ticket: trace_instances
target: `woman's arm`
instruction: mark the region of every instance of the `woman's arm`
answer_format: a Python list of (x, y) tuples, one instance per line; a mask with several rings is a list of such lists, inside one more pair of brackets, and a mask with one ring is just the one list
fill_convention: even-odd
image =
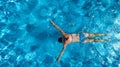
[(57, 60), (59, 63), (60, 61), (60, 59), (64, 52), (66, 48), (66, 44), (64, 44), (64, 45), (61, 52), (58, 57)]
[(64, 37), (65, 33), (59, 26), (58, 26), (51, 20), (50, 19), (50, 23), (57, 29), (61, 32)]

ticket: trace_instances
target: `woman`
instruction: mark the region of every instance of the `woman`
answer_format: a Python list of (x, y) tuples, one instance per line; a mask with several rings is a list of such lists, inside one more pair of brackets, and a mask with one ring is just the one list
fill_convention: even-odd
[(63, 36), (59, 38), (58, 41), (59, 42), (64, 44), (62, 50), (57, 59), (58, 62), (60, 62), (60, 59), (63, 54), (65, 50), (67, 45), (73, 42), (81, 42), (85, 43), (92, 42), (105, 42), (109, 40), (103, 40), (91, 39), (88, 37), (102, 36), (106, 36), (106, 34), (93, 34), (87, 33), (73, 34), (68, 34), (66, 33), (58, 26), (51, 20), (50, 19), (50, 23), (57, 29), (61, 32), (62, 35)]

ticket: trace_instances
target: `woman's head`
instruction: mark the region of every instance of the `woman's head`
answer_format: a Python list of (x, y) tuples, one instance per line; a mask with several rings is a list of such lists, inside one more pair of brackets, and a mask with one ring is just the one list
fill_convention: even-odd
[(62, 43), (63, 39), (62, 41), (62, 37), (60, 37), (59, 39), (58, 37), (58, 42)]

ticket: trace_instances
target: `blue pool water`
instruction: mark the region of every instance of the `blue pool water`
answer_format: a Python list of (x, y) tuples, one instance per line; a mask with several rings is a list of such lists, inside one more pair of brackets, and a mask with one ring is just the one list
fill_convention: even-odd
[[(114, 67), (120, 67), (120, 1), (118, 0), (0, 0), (0, 67)], [(103, 37), (103, 39), (108, 39), (112, 40), (110, 42), (94, 43), (89, 43), (85, 44), (79, 43), (73, 43), (68, 46), (65, 52), (61, 58), (61, 60), (59, 64), (56, 60), (61, 50), (63, 45), (56, 40), (62, 35), (49, 23), (49, 19), (53, 19), (53, 21), (61, 27), (67, 33), (77, 33), (81, 32), (98, 33), (105, 33), (109, 35), (108, 37)]]

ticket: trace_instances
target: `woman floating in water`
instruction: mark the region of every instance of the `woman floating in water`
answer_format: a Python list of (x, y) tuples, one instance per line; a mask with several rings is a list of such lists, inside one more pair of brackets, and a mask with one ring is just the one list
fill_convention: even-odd
[(65, 33), (59, 26), (57, 26), (51, 19), (50, 22), (54, 27), (60, 31), (63, 37), (60, 37), (58, 40), (59, 42), (64, 44), (64, 45), (61, 52), (58, 57), (57, 60), (59, 63), (60, 61), (60, 59), (63, 54), (65, 50), (67, 45), (73, 42), (81, 42), (85, 43), (92, 42), (106, 42), (109, 40), (102, 40), (92, 39), (88, 37), (102, 36), (106, 36), (106, 34), (97, 34), (93, 33), (95, 34), (91, 33), (87, 33), (73, 34), (69, 34)]

